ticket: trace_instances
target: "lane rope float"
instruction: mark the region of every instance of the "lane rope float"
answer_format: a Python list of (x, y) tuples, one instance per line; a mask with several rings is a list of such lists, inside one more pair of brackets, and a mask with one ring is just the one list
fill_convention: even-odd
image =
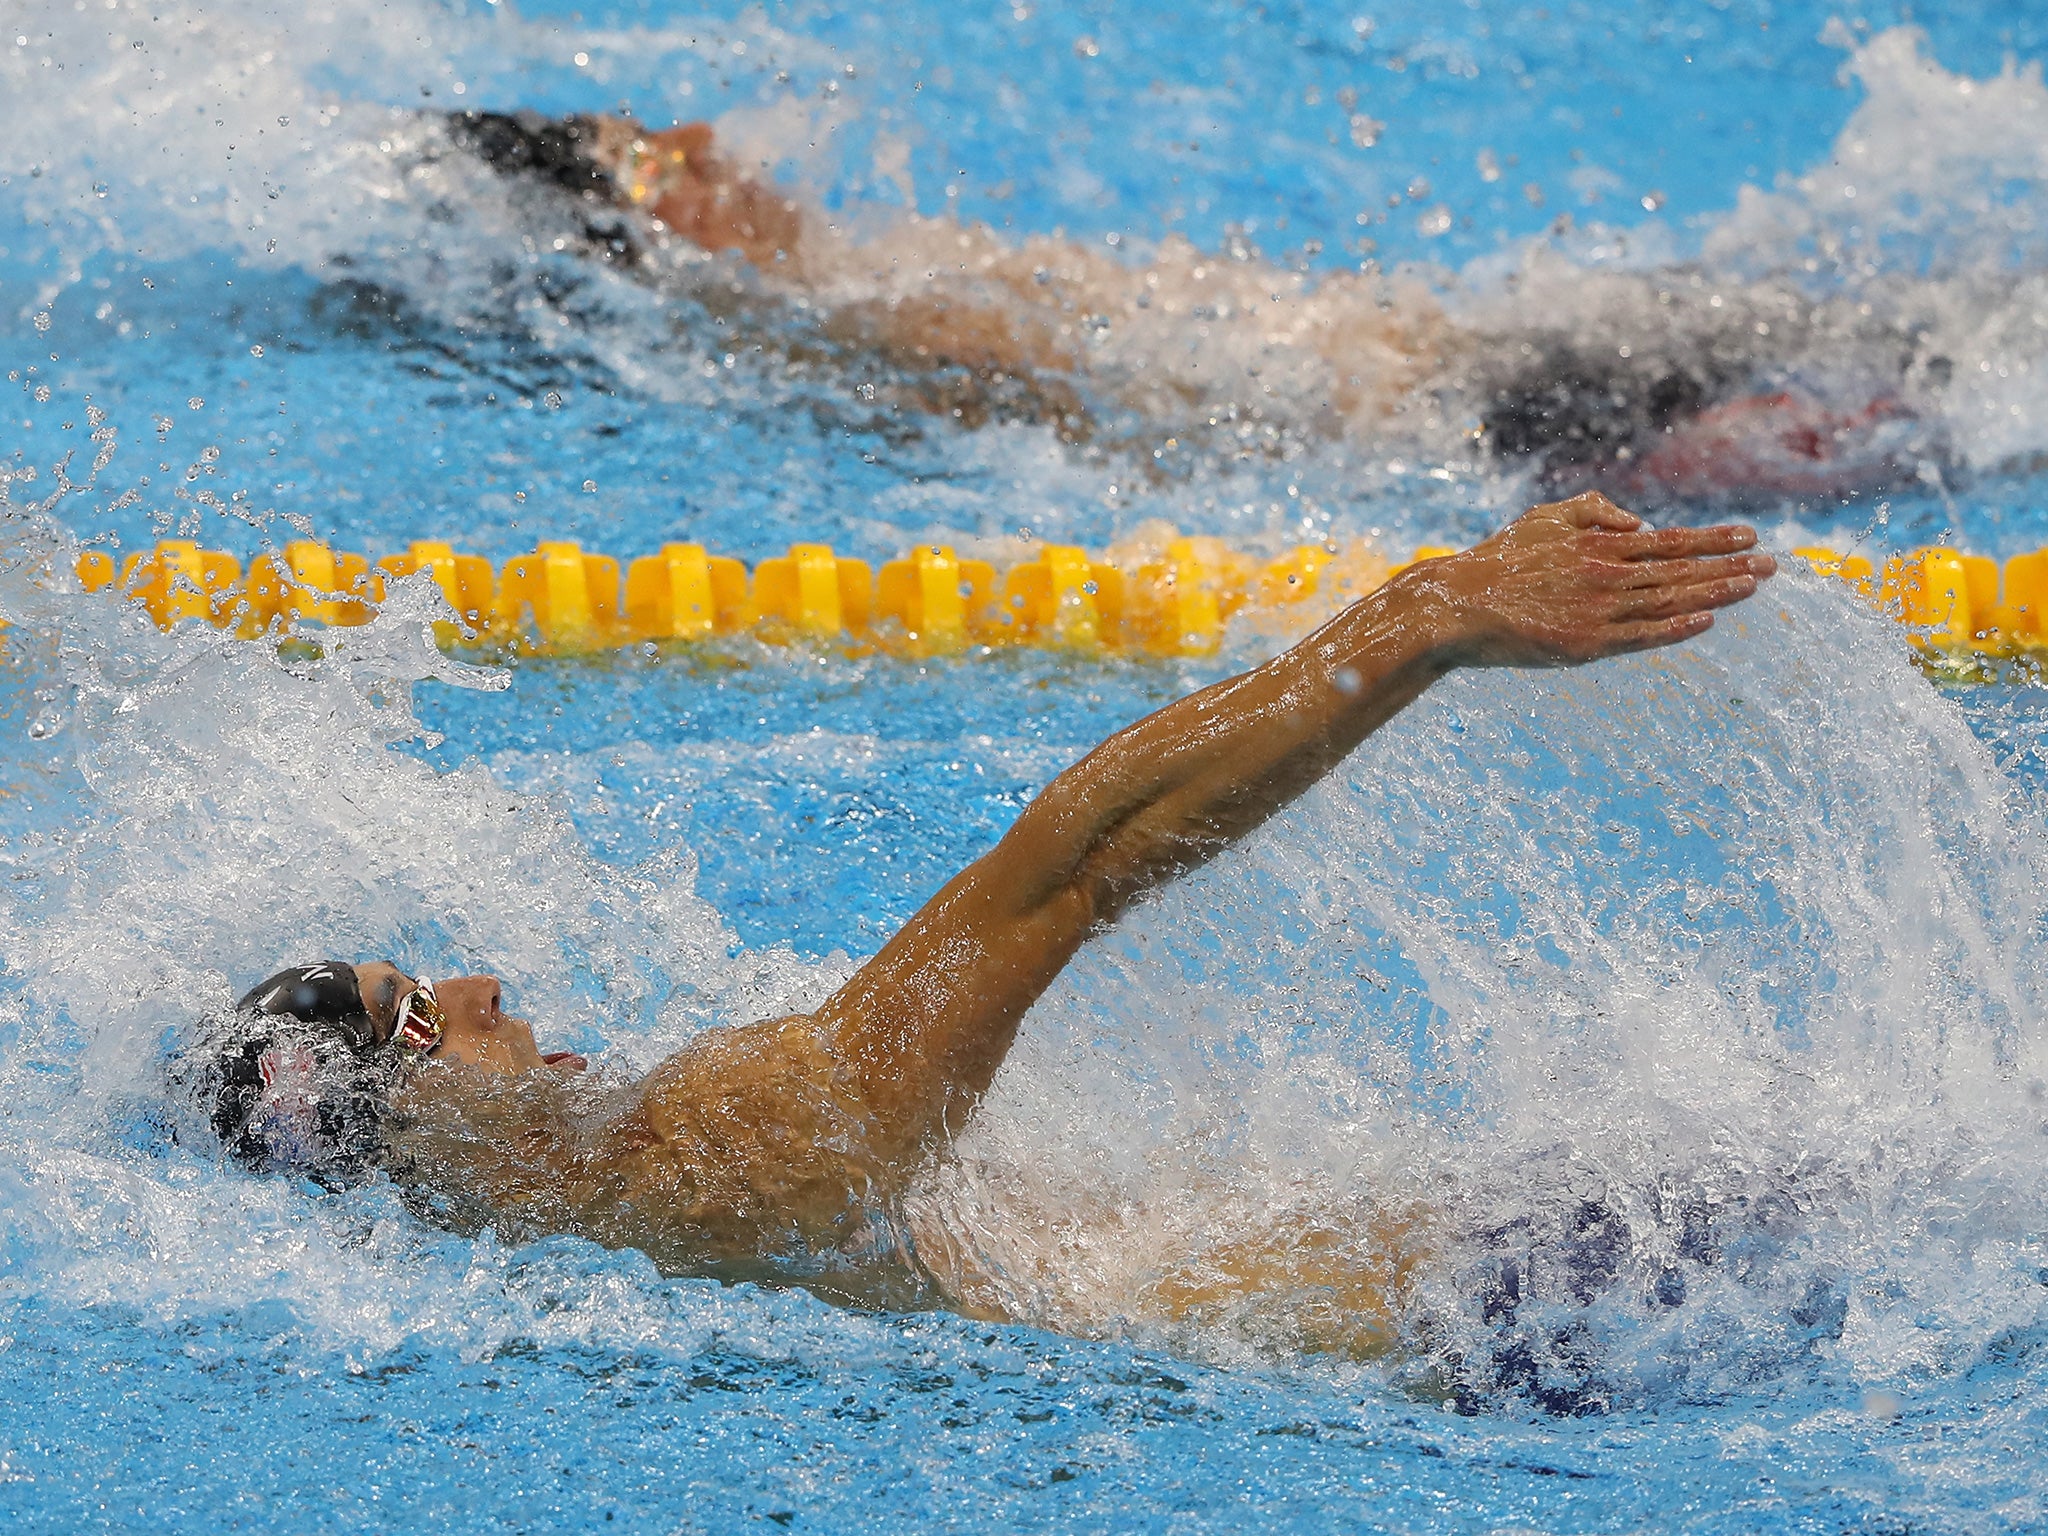
[[(800, 543), (754, 567), (679, 541), (626, 563), (563, 540), (542, 541), (494, 571), (487, 559), (426, 539), (376, 560), (307, 538), (253, 558), (246, 571), (234, 555), (173, 538), (122, 559), (90, 549), (76, 559), (81, 584), (135, 601), (161, 627), (196, 620), (255, 639), (368, 623), (393, 579), (430, 572), (458, 619), (436, 624), (440, 644), (570, 656), (641, 644), (700, 641), (752, 632), (770, 641), (865, 643), (927, 655), (1014, 644), (1168, 657), (1213, 655), (1233, 619), (1249, 610), (1288, 630), (1373, 590), (1407, 565), (1455, 552), (1450, 546), (1422, 546), (1407, 561), (1390, 561), (1367, 541), (1301, 545), (1276, 558), (1247, 554), (1215, 536), (1174, 534), (1119, 553), (1052, 544), (1004, 570), (943, 545), (921, 545), (876, 570), (821, 543)], [(1880, 569), (1865, 557), (1809, 545), (1792, 551), (1818, 573), (1840, 579), (1908, 628), (1924, 651), (1956, 657), (2001, 657), (2048, 650), (2048, 549), (2015, 555), (2001, 565), (1989, 557), (1933, 545), (1888, 558)]]
[(652, 642), (699, 641), (751, 632), (770, 640), (872, 643), (927, 655), (1012, 643), (1181, 657), (1214, 654), (1230, 621), (1243, 610), (1318, 612), (1370, 592), (1407, 564), (1453, 552), (1448, 547), (1424, 546), (1407, 562), (1391, 563), (1370, 544), (1302, 546), (1277, 559), (1259, 560), (1213, 537), (1174, 535), (1113, 558), (1073, 546), (1048, 546), (1005, 570), (942, 545), (921, 545), (876, 570), (821, 543), (801, 543), (753, 568), (694, 543), (671, 543), (625, 564), (569, 541), (542, 541), (494, 571), (486, 560), (441, 541), (414, 541), (403, 553), (371, 559), (302, 539), (252, 559), (246, 573), (233, 555), (172, 538), (116, 562), (106, 551), (87, 550), (76, 561), (81, 584), (137, 602), (160, 627), (196, 620), (255, 639), (365, 623), (377, 612), (391, 579), (430, 572), (458, 619), (436, 625), (440, 643), (572, 655)]

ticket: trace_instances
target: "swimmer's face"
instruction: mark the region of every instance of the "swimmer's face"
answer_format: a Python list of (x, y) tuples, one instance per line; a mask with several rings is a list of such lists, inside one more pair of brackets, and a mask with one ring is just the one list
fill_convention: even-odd
[[(494, 977), (478, 975), (435, 981), (434, 992), (446, 1017), (445, 1031), (430, 1055), (435, 1062), (458, 1062), (489, 1073), (520, 1073), (540, 1069), (575, 1072), (585, 1068), (585, 1060), (568, 1052), (539, 1053), (529, 1023), (502, 1011), (500, 982)], [(381, 1041), (389, 1040), (395, 1028), (399, 1002), (418, 985), (414, 979), (386, 961), (361, 963), (355, 968), (362, 999)]]

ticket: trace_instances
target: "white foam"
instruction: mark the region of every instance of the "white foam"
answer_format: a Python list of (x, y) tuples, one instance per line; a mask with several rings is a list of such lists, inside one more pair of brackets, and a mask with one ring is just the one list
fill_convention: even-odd
[[(956, 1168), (929, 1193), (1031, 1315), (1084, 1327), (1115, 1327), (1155, 1246), (1320, 1209), (1370, 1210), (1390, 1197), (1513, 1220), (1598, 1185), (1627, 1237), (1605, 1347), (1642, 1378), (1787, 1324), (1811, 1281), (1841, 1288), (1843, 1350), (1870, 1371), (1954, 1363), (2038, 1310), (2044, 869), (2039, 817), (1882, 627), (1827, 589), (1792, 581), (1701, 646), (1566, 676), (1459, 678), (1365, 748), (1345, 777), (1089, 951), (1035, 1014)], [(544, 1324), (518, 1257), (421, 1233), (373, 1194), (342, 1202), (123, 1147), (117, 1131), (174, 1027), (277, 964), (321, 951), (498, 970), (553, 1040), (605, 1039), (639, 1065), (703, 1024), (808, 997), (836, 974), (777, 952), (736, 956), (729, 928), (691, 890), (686, 861), (622, 873), (591, 857), (557, 805), (513, 795), (478, 765), (443, 775), (395, 748), (417, 730), (404, 689), (444, 669), (405, 602), (331, 661), (299, 665), (199, 631), (162, 636), (131, 610), (23, 574), (66, 551), (49, 523), (11, 520), (0, 605), (55, 730), (5, 752), (56, 808), (5, 861), (0, 1078), (11, 1272), (50, 1294), (136, 1302), (171, 1316), (277, 1295), (341, 1338), (449, 1337), (472, 1349)], [(1975, 82), (1939, 70), (1909, 34), (1884, 34), (1853, 59), (1867, 92), (1827, 169), (1744, 200), (1690, 261), (1658, 230), (1467, 273), (1437, 423), (1397, 427), (1451, 452), (1472, 372), (1539, 327), (1688, 358), (1721, 347), (1844, 399), (1895, 388), (1968, 464), (1991, 469), (2041, 450), (2040, 77), (2027, 67)], [(0, 52), (0, 90), (26, 105), (1, 153), (29, 215), (53, 219), (61, 286), (99, 252), (225, 250), (322, 274), (346, 254), (424, 305), (479, 305), (529, 234), (485, 170), (425, 153), (426, 127), (385, 111), (456, 60), (477, 79), (560, 51), (557, 34), (431, 8), (373, 28), (361, 6), (221, 6), (160, 19), (124, 3), (54, 16), (56, 43)], [(1326, 395), (1329, 359), (1300, 355), (1301, 334), (1377, 297), (1173, 248), (1157, 252), (1171, 304), (1121, 262), (1076, 261), (1072, 282), (1116, 311), (1098, 366), (1140, 399), (1278, 357), (1253, 400), (1303, 420)], [(1679, 1259), (1680, 1199), (1795, 1201), (1797, 1219), (1752, 1282), (1708, 1266), (1668, 1314), (1637, 1306), (1644, 1284)], [(716, 1299), (679, 1302), (633, 1265), (561, 1250), (547, 1272), (583, 1275), (573, 1327), (683, 1329)], [(624, 324), (587, 329), (625, 380), (669, 391), (658, 294), (597, 279)], [(1097, 480), (1036, 438), (962, 450), (1016, 470), (1020, 498), (1074, 504)], [(866, 235), (874, 251), (938, 259), (957, 230), (908, 222)], [(1468, 1292), (1446, 1276), (1428, 1298), (1455, 1344), (1482, 1347)], [(982, 241), (967, 256), (1029, 278), (1033, 252)], [(886, 300), (898, 279), (850, 273), (834, 302)], [(1238, 488), (1221, 470), (1197, 481), (1224, 521)], [(919, 503), (973, 526), (964, 502)], [(1454, 1225), (1449, 1250), (1485, 1246)]]
[[(1271, 828), (1093, 943), (1036, 1011), (961, 1151), (920, 1201), (1024, 1315), (1087, 1330), (1131, 1325), (1160, 1256), (1299, 1221), (1368, 1223), (1419, 1206), (1443, 1255), (1422, 1292), (1439, 1342), (1482, 1354), (1489, 1338), (1458, 1266), (1488, 1251), (1482, 1227), (1546, 1221), (1591, 1188), (1617, 1221), (1616, 1279), (1596, 1298), (1603, 1370), (1644, 1387), (1681, 1366), (1698, 1375), (1788, 1323), (1817, 1283), (1841, 1298), (1840, 1346), (1870, 1371), (1955, 1363), (2038, 1306), (2043, 954), (2048, 858), (2038, 819), (1955, 711), (1913, 671), (1895, 634), (1830, 588), (1794, 577), (1696, 646), (1568, 674), (1470, 674), (1444, 685)], [(416, 732), (405, 685), (432, 672), (469, 681), (424, 642), (432, 598), (421, 583), (331, 661), (285, 665), (263, 648), (189, 629), (163, 636), (131, 611), (27, 573), (64, 547), (49, 525), (15, 520), (1, 600), (16, 645), (71, 691), (63, 729), (10, 750), (16, 773), (76, 767), (71, 804), (11, 855), (0, 933), (10, 959), (3, 1066), (15, 1274), (72, 1296), (121, 1296), (169, 1315), (276, 1295), (340, 1338), (445, 1337), (473, 1349), (534, 1325), (520, 1259), (422, 1234), (373, 1190), (336, 1203), (214, 1168), (200, 1152), (128, 1153), (121, 1140), (171, 1033), (275, 964), (316, 954), (397, 954), (424, 968), (489, 967), (550, 1035), (643, 1066), (699, 1026), (803, 1002), (845, 971), (737, 949), (678, 861), (634, 873), (603, 866), (578, 842), (560, 805), (510, 794), (478, 765), (440, 774), (396, 747)], [(694, 1327), (697, 1306), (572, 1243), (541, 1263), (603, 1293), (574, 1327)], [(1770, 1230), (1770, 1258), (1700, 1265), (1682, 1253), (1685, 1201), (1708, 1202), (1729, 1234)], [(857, 738), (785, 742), (788, 771), (861, 752)], [(1646, 1308), (1644, 1291), (1673, 1266), (1690, 1276), (1685, 1307)], [(1193, 1347), (1228, 1349), (1239, 1328), (1273, 1347), (1272, 1318), (1255, 1313)], [(579, 794), (573, 761), (551, 776), (555, 793)], [(443, 1294), (452, 1266), (466, 1277), (459, 1308)], [(1786, 1204), (1775, 1228), (1754, 1215), (1760, 1200)]]
[[(2048, 88), (2044, 88), (2041, 62), (2007, 59), (1997, 75), (1978, 79), (1946, 70), (1927, 50), (1927, 36), (1917, 28), (1899, 26), (1854, 46), (1843, 70), (1863, 87), (1864, 98), (1838, 133), (1826, 162), (1769, 190), (1744, 187), (1735, 210), (1715, 225), (1704, 245), (1708, 260), (1734, 268), (1803, 266), (1809, 259), (1850, 280), (1916, 269), (1939, 273), (2048, 265)], [(1836, 27), (1831, 39), (1848, 46), (1847, 30)]]

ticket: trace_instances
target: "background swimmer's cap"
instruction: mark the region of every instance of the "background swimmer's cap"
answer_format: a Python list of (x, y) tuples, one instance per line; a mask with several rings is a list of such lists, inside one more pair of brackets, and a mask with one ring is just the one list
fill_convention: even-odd
[(618, 191), (612, 177), (599, 158), (603, 130), (598, 119), (578, 116), (555, 120), (528, 109), (509, 114), (475, 110), (453, 112), (447, 120), (456, 142), (502, 174), (528, 176), (577, 194), (588, 194), (606, 202), (617, 201)]
[(331, 1187), (358, 1181), (377, 1165), (384, 1146), (385, 1097), (396, 1063), (380, 1046), (362, 999), (354, 968), (345, 962), (331, 961), (286, 968), (243, 995), (232, 1015), (216, 1015), (175, 1076), (190, 1086), (229, 1155), (253, 1171), (301, 1173)]

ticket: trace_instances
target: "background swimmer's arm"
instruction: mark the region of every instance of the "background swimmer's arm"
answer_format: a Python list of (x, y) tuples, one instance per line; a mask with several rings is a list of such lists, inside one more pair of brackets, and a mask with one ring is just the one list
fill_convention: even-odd
[(874, 1151), (885, 1160), (907, 1160), (936, 1137), (958, 1128), (989, 1085), (1023, 1016), (1090, 933), (1111, 922), (1135, 899), (1245, 835), (1339, 764), (1358, 743), (1448, 671), (1462, 665), (1565, 665), (1681, 641), (1710, 627), (1712, 610), (1748, 596), (1775, 567), (1746, 526), (1653, 531), (1602, 496), (1536, 508), (1474, 549), (1413, 567), (1271, 662), (1178, 701), (1110, 738), (1048, 786), (993, 849), (949, 883), (820, 1010), (815, 1021), (858, 1083)]

